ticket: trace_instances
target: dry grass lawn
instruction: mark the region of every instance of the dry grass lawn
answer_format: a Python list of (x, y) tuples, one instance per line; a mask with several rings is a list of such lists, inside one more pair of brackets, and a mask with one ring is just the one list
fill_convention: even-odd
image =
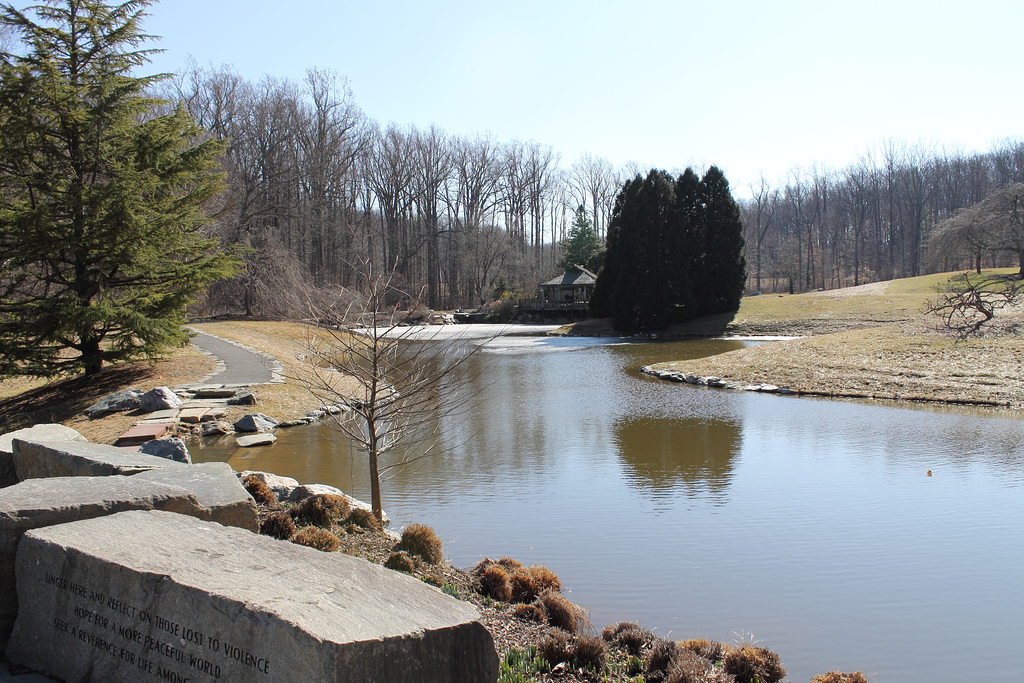
[(733, 322), (726, 327), (726, 334), (808, 335), (800, 340), (774, 342), (704, 359), (658, 365), (683, 372), (752, 383), (772, 383), (806, 394), (1001, 406), (1017, 409), (1024, 408), (1024, 341), (1019, 332), (1024, 320), (1024, 308), (1004, 309), (977, 334), (961, 339), (942, 326), (938, 318), (925, 312), (925, 305), (950, 278), (949, 273), (873, 284), (855, 288), (782, 297), (759, 296), (745, 299)]

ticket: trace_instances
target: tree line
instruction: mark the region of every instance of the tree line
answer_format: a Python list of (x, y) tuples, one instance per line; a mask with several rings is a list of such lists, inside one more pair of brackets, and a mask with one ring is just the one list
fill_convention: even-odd
[[(214, 227), (218, 237), (250, 249), (241, 275), (211, 288), (206, 312), (266, 316), (296, 315), (311, 295), (360, 286), (358, 271), (350, 265), (370, 260), (379, 268), (394, 269), (404, 291), (419, 293), (430, 308), (473, 307), (491, 299), (496, 281), (528, 294), (560, 267), (559, 243), (567, 241), (582, 206), (599, 237), (605, 241), (617, 194), (640, 169), (633, 165), (619, 167), (588, 153), (566, 169), (553, 147), (533, 141), (499, 141), (488, 135), (456, 136), (434, 126), (425, 129), (371, 120), (360, 110), (344, 79), (329, 71), (310, 69), (302, 83), (268, 77), (258, 82), (247, 81), (229, 67), (203, 68), (193, 64), (163, 94), (171, 103), (183, 102), (198, 124), (229, 143), (223, 162), (229, 184)], [(991, 249), (982, 253), (932, 248), (935, 226), (1001, 187), (1024, 180), (1024, 141), (1003, 141), (985, 153), (966, 153), (888, 141), (841, 171), (819, 166), (791, 171), (777, 187), (762, 178), (739, 203), (744, 229), (748, 292), (827, 289), (978, 265), (1002, 265), (1007, 256)]]
[(586, 155), (565, 170), (552, 147), (535, 142), (500, 142), (487, 135), (456, 137), (435, 126), (424, 129), (372, 121), (357, 106), (345, 80), (330, 72), (311, 68), (301, 83), (268, 77), (258, 82), (247, 81), (228, 67), (204, 68), (192, 65), (161, 93), (172, 105), (181, 102), (209, 134), (228, 141), (223, 163), (228, 188), (217, 213), (214, 232), (227, 242), (248, 248), (243, 273), (210, 289), (208, 312), (267, 316), (294, 315), (312, 293), (360, 286), (357, 264), (369, 259), (379, 267), (395, 271), (405, 292), (422, 292), (422, 302), (434, 309), (476, 306), (491, 299), (493, 283), (500, 279), (528, 292), (558, 266), (557, 242), (566, 239), (577, 209), (584, 206), (594, 227), (603, 238), (622, 173), (606, 160)]
[(860, 161), (838, 171), (824, 167), (791, 171), (783, 184), (774, 185), (762, 178), (751, 190), (751, 199), (741, 202), (749, 276), (747, 290), (769, 292), (829, 289), (936, 272), (1013, 265), (1013, 254), (979, 239), (980, 248), (954, 247), (935, 229), (999, 189), (1024, 181), (1024, 141), (1008, 140), (997, 143), (986, 153), (968, 153), (889, 141), (864, 156)]

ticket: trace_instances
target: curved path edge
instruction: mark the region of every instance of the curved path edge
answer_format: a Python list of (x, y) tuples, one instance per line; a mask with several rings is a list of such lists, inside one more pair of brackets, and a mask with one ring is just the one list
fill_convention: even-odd
[(192, 388), (206, 386), (240, 387), (271, 383), (281, 383), (285, 381), (281, 363), (274, 357), (236, 342), (191, 328), (187, 328), (194, 334), (190, 343), (199, 350), (217, 361), (217, 367), (213, 373), (188, 386)]

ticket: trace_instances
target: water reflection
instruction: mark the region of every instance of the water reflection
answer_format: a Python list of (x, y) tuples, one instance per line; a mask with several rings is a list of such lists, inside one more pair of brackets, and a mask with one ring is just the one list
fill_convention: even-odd
[[(665, 383), (638, 373), (639, 366), (666, 360), (695, 358), (748, 345), (737, 341), (601, 346), (505, 339), (465, 367), (470, 380), (452, 383), (473, 396), (463, 415), (438, 417), (443, 450), (384, 483), (384, 506), (398, 528), (412, 521), (430, 523), (444, 539), (446, 553), (456, 566), (471, 566), (483, 556), (509, 555), (551, 567), (598, 626), (628, 619), (678, 638), (701, 636), (727, 641), (743, 630), (780, 652), (794, 682), (831, 669), (865, 670), (873, 680), (1012, 680), (1019, 643), (1019, 587), (1024, 546), (1024, 422), (977, 410), (948, 410), (750, 394)], [(237, 451), (227, 444), (193, 451), (194, 459), (228, 459), (236, 469), (266, 469), (307, 482), (331, 483), (364, 500), (368, 497), (365, 458), (325, 425), (282, 430), (274, 447)]]
[(644, 493), (655, 498), (672, 497), (679, 493), (692, 498), (705, 498), (719, 505), (727, 502), (728, 488), (741, 442), (741, 427), (736, 421), (692, 418), (672, 419), (652, 419), (627, 417), (619, 420), (615, 423), (614, 438), (629, 483)]

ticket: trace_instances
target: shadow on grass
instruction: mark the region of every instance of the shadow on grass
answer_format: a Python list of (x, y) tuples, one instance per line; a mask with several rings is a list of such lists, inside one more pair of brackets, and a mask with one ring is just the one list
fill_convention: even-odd
[(87, 377), (81, 376), (57, 380), (15, 396), (0, 400), (0, 434), (40, 423), (60, 423), (78, 414), (101, 397), (141, 381), (151, 374), (152, 369), (143, 363), (106, 368), (94, 375)]

